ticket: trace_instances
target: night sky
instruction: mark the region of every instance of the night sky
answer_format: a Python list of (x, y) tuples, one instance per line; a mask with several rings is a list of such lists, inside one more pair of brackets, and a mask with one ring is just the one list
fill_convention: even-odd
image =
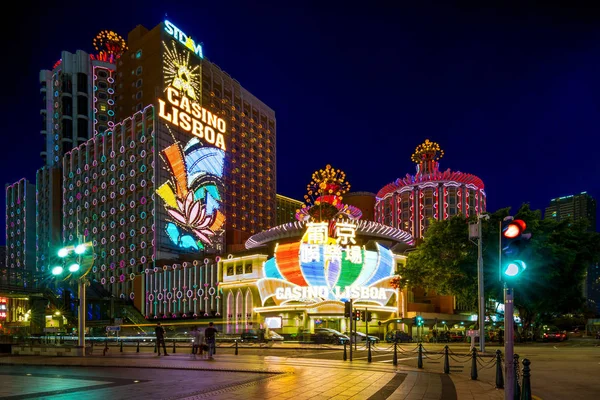
[[(194, 6), (182, 6), (180, 2), (76, 1), (66, 0), (47, 10), (21, 5), (17, 13), (7, 14), (3, 38), (1, 130), (3, 137), (0, 180), (8, 184), (24, 177), (35, 183), (35, 171), (43, 165), (39, 154), (42, 150), (39, 69), (51, 69), (63, 50), (93, 52), (92, 39), (102, 29), (114, 30), (124, 37), (139, 23), (150, 29), (167, 18), (195, 40), (204, 43), (204, 54), (275, 111), (277, 119), (277, 193), (302, 200), (312, 172), (329, 164), (345, 171), (353, 191), (377, 191), (395, 179), (416, 172), (409, 156), (426, 138), (438, 142), (445, 152), (440, 168), (477, 174), (484, 182), (490, 212), (510, 205), (515, 210), (525, 201), (535, 209), (544, 209), (552, 198), (586, 191), (599, 200), (600, 196), (599, 140), (600, 112), (600, 8), (567, 6), (484, 7), (463, 3), (421, 1), (419, 6), (389, 6), (378, 1), (353, 7), (350, 2), (294, 2), (294, 8), (273, 4), (252, 5), (248, 2), (196, 1)], [(4, 242), (4, 224), (0, 238)]]

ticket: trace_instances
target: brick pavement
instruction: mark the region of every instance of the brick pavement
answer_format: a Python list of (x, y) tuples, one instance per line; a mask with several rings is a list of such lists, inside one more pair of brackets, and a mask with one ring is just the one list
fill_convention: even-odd
[(241, 381), (221, 387), (211, 387), (209, 391), (202, 391), (186, 396), (173, 398), (189, 400), (210, 398), (227, 400), (252, 399), (338, 399), (367, 400), (384, 399), (431, 400), (468, 400), (503, 399), (503, 391), (494, 389), (494, 373), (488, 369), (480, 371), (478, 381), (470, 380), (470, 368), (464, 368), (462, 372), (456, 372), (446, 375), (440, 372), (440, 364), (424, 362), (424, 370), (400, 364), (396, 367), (388, 363), (369, 363), (361, 361), (346, 362), (342, 361), (272, 357), (220, 354), (213, 360), (192, 360), (188, 354), (173, 354), (169, 357), (158, 357), (151, 353), (115, 353), (108, 356), (68, 357), (12, 356), (0, 357), (0, 365), (22, 365), (107, 367), (176, 369), (265, 374), (264, 378), (248, 382)]

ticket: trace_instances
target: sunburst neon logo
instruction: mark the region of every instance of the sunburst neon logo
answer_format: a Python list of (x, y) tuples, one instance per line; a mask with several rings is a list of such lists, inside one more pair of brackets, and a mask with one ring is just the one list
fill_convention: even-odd
[(186, 47), (199, 57), (203, 59), (203, 52), (201, 44), (196, 44), (192, 38), (188, 36), (168, 20), (164, 20), (164, 30), (170, 35), (177, 40)]

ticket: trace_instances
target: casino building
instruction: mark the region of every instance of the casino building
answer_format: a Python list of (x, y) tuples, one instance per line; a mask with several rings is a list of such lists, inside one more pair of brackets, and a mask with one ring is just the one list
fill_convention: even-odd
[(117, 123), (67, 153), (62, 160), (63, 205), (62, 210), (62, 243), (72, 243), (81, 237), (93, 243), (96, 259), (90, 276), (115, 297), (133, 300), (136, 307), (148, 318), (180, 317), (218, 314), (221, 307), (217, 287), (217, 265), (220, 255), (237, 243), (242, 243), (253, 233), (273, 225), (275, 220), (275, 117), (272, 111), (204, 57), (203, 48), (168, 20), (149, 31), (139, 25), (128, 36), (128, 48), (117, 60), (116, 87)]
[[(29, 224), (6, 241), (24, 248), (18, 252), (22, 266), (26, 262), (46, 274), (59, 261), (55, 249), (81, 241), (93, 242), (95, 259), (89, 278), (105, 290), (104, 295), (133, 300), (137, 308), (148, 318), (167, 318), (218, 314), (221, 308), (217, 277), (218, 255), (241, 246), (253, 234), (273, 226), (276, 220), (275, 155), (276, 122), (274, 112), (213, 63), (205, 57), (202, 46), (168, 20), (149, 30), (139, 25), (128, 35), (127, 42), (113, 32), (102, 31), (94, 41), (98, 53), (92, 55), (79, 51), (74, 54), (64, 52), (52, 70), (42, 71), (40, 78), (44, 99), (42, 135), (45, 139), (44, 167), (38, 171), (35, 193), (23, 180), (7, 188), (15, 204), (7, 203), (7, 223)], [(27, 219), (22, 212), (17, 218), (17, 201), (26, 199), (35, 199), (35, 203), (27, 202)], [(37, 232), (36, 240), (28, 238), (26, 255), (24, 237)], [(32, 243), (37, 261), (30, 258)], [(37, 226), (30, 217), (37, 215)]]
[(483, 181), (476, 176), (470, 174), (448, 170), (440, 172), (438, 160), (443, 156), (444, 152), (437, 143), (426, 140), (423, 144), (419, 145), (412, 156), (412, 161), (417, 164), (415, 175), (407, 175), (385, 186), (378, 192), (375, 207), (375, 221), (385, 225), (407, 231), (416, 239), (422, 238), (431, 220), (444, 220), (456, 214), (462, 214), (466, 216), (476, 215), (486, 211), (486, 197)]
[(253, 235), (245, 244), (250, 254), (220, 260), (218, 275), (222, 292), (224, 332), (237, 334), (242, 330), (265, 325), (289, 337), (305, 330), (313, 331), (315, 327), (327, 327), (342, 331), (349, 329), (348, 321), (344, 316), (344, 301), (352, 299), (357, 310), (370, 311), (375, 325), (394, 323), (407, 313), (406, 295), (392, 286), (391, 280), (397, 273), (406, 258), (401, 253), (413, 244), (413, 237), (406, 232), (371, 221), (361, 219), (362, 213), (359, 208), (343, 203), (344, 196), (349, 188), (343, 172), (329, 166), (314, 173), (305, 204), (296, 214), (296, 221), (283, 224)]

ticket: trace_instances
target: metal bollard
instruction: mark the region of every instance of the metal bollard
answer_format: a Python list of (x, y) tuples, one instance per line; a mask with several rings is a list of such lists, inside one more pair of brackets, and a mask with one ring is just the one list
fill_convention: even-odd
[(103, 355), (105, 356), (109, 349), (108, 344), (108, 337), (105, 341), (105, 347), (103, 351)]
[(520, 400), (521, 396), (521, 390), (519, 382), (519, 369), (520, 371), (519, 362), (519, 355), (514, 353), (514, 400)]
[(140, 341), (138, 339), (137, 344), (136, 353), (139, 353), (140, 347), (139, 349), (140, 345)]
[(397, 345), (397, 339), (394, 343), (394, 350), (393, 361), (393, 365), (396, 366), (398, 365)]
[(371, 344), (371, 340), (367, 337), (367, 340), (368, 352), (367, 360), (370, 364), (372, 361)]
[(522, 391), (520, 400), (532, 400), (532, 397), (530, 383), (530, 363), (531, 363), (528, 359), (524, 359), (523, 362), (522, 388)]
[(418, 367), (419, 369), (423, 369), (422, 351), (422, 345), (420, 342), (418, 345)]
[(173, 339), (173, 349), (172, 353), (175, 354), (176, 352), (176, 339)]
[(344, 361), (347, 361), (347, 345), (346, 341), (344, 341), (344, 345), (343, 358)]
[(238, 355), (238, 341), (236, 338), (235, 343), (235, 355)]
[(120, 351), (122, 354), (123, 350), (123, 340), (121, 340), (120, 343)]
[(445, 374), (449, 374), (450, 373), (449, 364), (449, 348), (447, 344), (444, 348), (444, 372)]
[(502, 364), (502, 355), (500, 350), (497, 350), (496, 353), (496, 389), (503, 389), (504, 387), (503, 371)]
[(477, 367), (477, 349), (474, 347), (472, 350), (472, 356), (471, 375), (471, 380), (477, 380), (478, 376)]

